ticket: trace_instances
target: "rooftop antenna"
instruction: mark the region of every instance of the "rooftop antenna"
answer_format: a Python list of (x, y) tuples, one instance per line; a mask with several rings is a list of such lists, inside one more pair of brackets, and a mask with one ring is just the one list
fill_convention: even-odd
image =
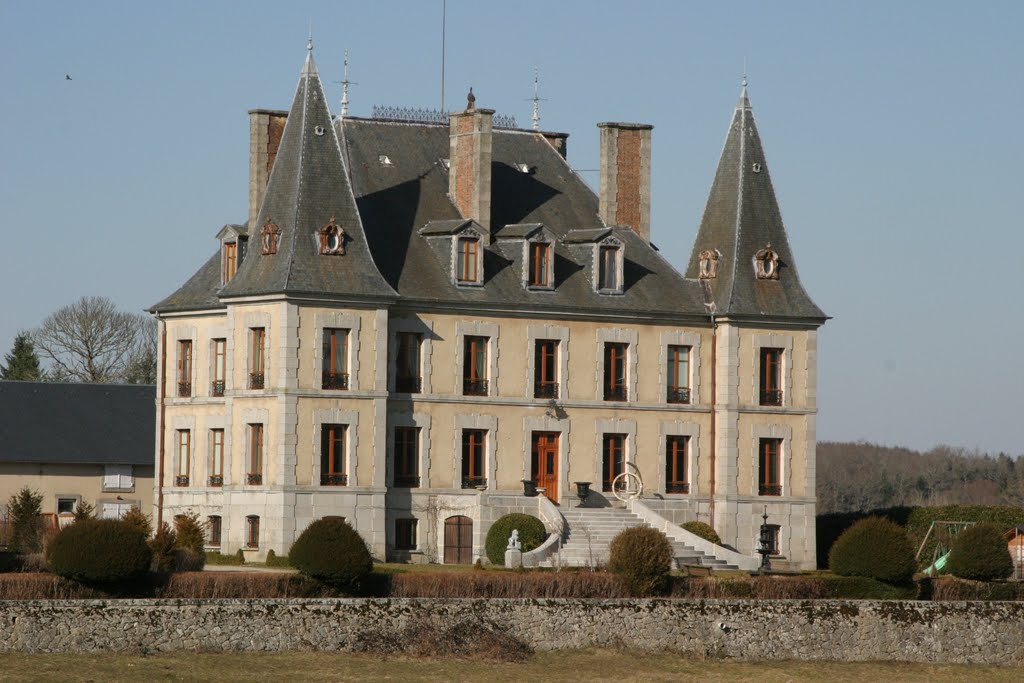
[(443, 115), (445, 111), (444, 101), (445, 83), (445, 50), (446, 16), (446, 0), (442, 0), (442, 34), (441, 57), (441, 91), (440, 93), (441, 105), (440, 109)]
[(532, 117), (533, 125), (533, 130), (538, 131), (540, 130), (539, 124), (540, 120), (539, 109), (539, 102), (543, 101), (547, 101), (547, 98), (539, 98), (539, 68), (535, 66), (534, 69), (534, 96), (527, 101), (533, 101), (533, 113)]
[(340, 117), (345, 118), (348, 114), (348, 103), (349, 105), (348, 88), (349, 85), (358, 85), (358, 83), (349, 80), (349, 63), (348, 59), (349, 51), (346, 47), (344, 51), (344, 76), (342, 81), (339, 82), (343, 85), (342, 92)]

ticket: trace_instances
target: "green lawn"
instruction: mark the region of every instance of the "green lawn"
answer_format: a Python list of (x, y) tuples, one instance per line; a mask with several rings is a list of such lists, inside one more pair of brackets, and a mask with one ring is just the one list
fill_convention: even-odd
[(0, 677), (7, 683), (37, 681), (215, 681), (219, 682), (315, 680), (332, 681), (372, 680), (377, 681), (582, 681), (757, 681), (761, 683), (820, 681), (858, 683), (900, 681), (930, 683), (946, 683), (1020, 681), (1024, 673), (1021, 669), (977, 666), (870, 663), (765, 662), (757, 663), (703, 661), (668, 655), (650, 655), (609, 650), (543, 652), (520, 664), (473, 661), (444, 661), (314, 652), (212, 654), (187, 652), (148, 656), (97, 654), (0, 654)]

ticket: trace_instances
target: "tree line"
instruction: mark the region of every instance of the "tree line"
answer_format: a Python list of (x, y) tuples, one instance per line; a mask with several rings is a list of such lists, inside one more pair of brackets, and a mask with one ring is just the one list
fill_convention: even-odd
[(817, 449), (817, 483), (818, 514), (865, 511), (901, 506), (913, 507), (963, 504), (1024, 506), (1024, 456), (1011, 456), (1005, 453), (993, 455), (974, 450), (943, 445), (921, 452), (901, 447), (889, 447), (866, 442), (819, 442)]
[(120, 382), (138, 384), (156, 383), (157, 327), (155, 320), (143, 314), (120, 311), (109, 298), (89, 296), (63, 307), (51, 314), (34, 330), (19, 332), (0, 369), (0, 380), (100, 383)]

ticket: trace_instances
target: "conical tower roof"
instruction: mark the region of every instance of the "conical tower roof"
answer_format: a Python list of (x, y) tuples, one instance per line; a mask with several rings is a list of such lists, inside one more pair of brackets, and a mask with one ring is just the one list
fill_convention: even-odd
[[(744, 83), (731, 123), (686, 272), (686, 278), (700, 279), (704, 286), (706, 304), (712, 312), (721, 315), (778, 319), (811, 319), (822, 323), (827, 317), (808, 295), (799, 280), (752, 111)], [(712, 277), (707, 277), (709, 268), (705, 267), (705, 277), (701, 277), (701, 257), (708, 252), (717, 255), (717, 270)], [(757, 260), (772, 252), (777, 256), (775, 271), (758, 273)]]
[[(303, 67), (256, 223), (249, 227), (249, 247), (236, 275), (219, 293), (221, 297), (247, 296), (269, 294), (300, 294), (306, 296), (364, 300), (396, 297), (396, 293), (383, 278), (373, 260), (365, 235), (342, 150), (341, 132), (333, 126), (323, 87), (310, 47)], [(344, 233), (344, 249), (321, 254), (321, 231), (328, 225), (340, 226)], [(264, 250), (261, 235), (265, 229), (277, 231), (276, 249)]]

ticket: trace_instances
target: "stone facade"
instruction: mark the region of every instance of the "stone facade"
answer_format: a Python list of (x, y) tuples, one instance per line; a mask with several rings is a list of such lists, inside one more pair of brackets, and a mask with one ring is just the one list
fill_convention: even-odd
[(1024, 603), (952, 603), (851, 601), (482, 600), (349, 600), (0, 601), (0, 652), (121, 652), (198, 651), (374, 650), (375, 642), (396, 636), (411, 627), (426, 624), (437, 630), (468, 624), (507, 633), (538, 650), (619, 647), (636, 650), (677, 652), (688, 656), (753, 660), (908, 661), (938, 663), (1019, 664), (1024, 656)]

